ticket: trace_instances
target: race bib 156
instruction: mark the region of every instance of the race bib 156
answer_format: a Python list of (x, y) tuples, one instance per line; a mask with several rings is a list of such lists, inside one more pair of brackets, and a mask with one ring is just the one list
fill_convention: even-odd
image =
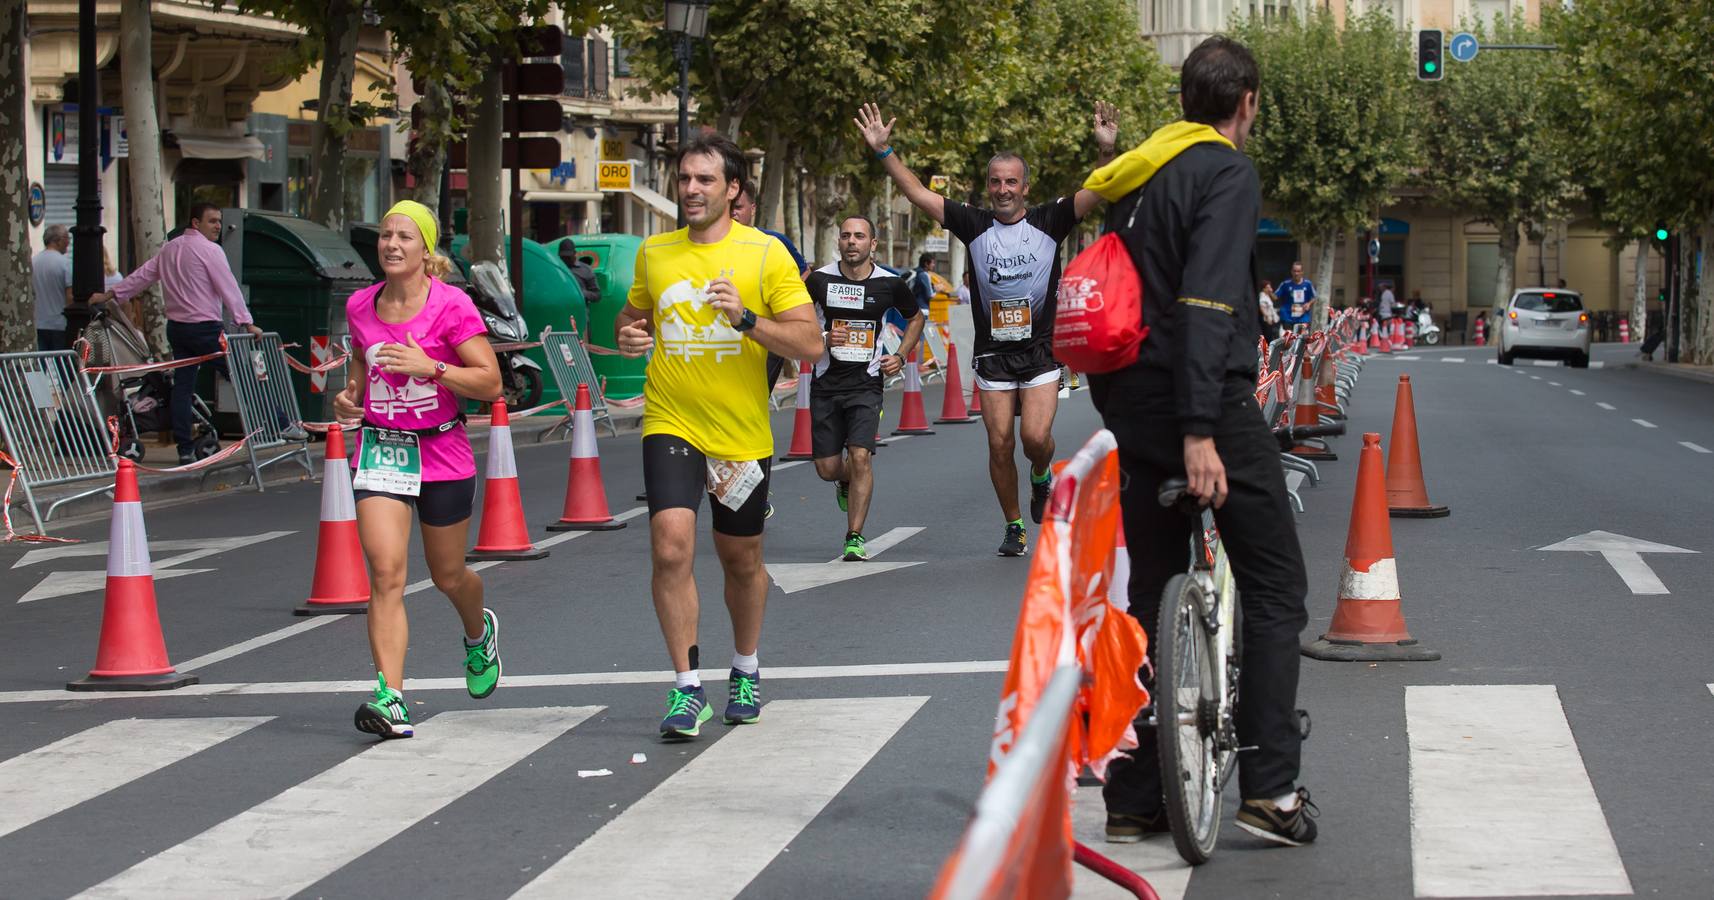
[(995, 299), (989, 304), (991, 333), (992, 339), (998, 341), (1016, 341), (1029, 339), (1033, 333), (1032, 310), (1028, 298)]

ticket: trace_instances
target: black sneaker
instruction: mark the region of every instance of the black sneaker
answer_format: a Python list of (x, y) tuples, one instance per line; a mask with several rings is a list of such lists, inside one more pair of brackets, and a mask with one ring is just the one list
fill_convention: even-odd
[(1041, 482), (1031, 481), (1031, 497), (1030, 512), (1033, 521), (1038, 525), (1042, 522), (1048, 500), (1051, 494), (1053, 482), (1052, 474), (1050, 469), (1047, 479)]
[(1319, 809), (1310, 799), (1309, 790), (1299, 787), (1296, 791), (1299, 803), (1291, 812), (1284, 812), (1271, 800), (1244, 800), (1236, 816), (1236, 825), (1245, 831), (1262, 839), (1289, 846), (1302, 846), (1315, 841), (1318, 829), (1313, 820), (1319, 813)]
[(193, 452), (180, 450), (178, 454), (178, 463), (182, 466), (191, 464), (197, 461)]
[(1105, 840), (1109, 843), (1137, 843), (1152, 835), (1170, 833), (1170, 824), (1164, 812), (1158, 812), (1152, 816), (1143, 816), (1114, 813), (1108, 813), (1105, 828)]
[(1019, 557), (1025, 554), (1027, 547), (1026, 534), (1022, 525), (1017, 523), (1009, 523), (1006, 528), (1005, 536), (997, 552), (1000, 557)]

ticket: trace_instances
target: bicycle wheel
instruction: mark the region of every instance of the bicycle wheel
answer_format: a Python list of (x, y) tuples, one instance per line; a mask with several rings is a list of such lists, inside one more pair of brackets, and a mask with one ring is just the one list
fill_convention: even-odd
[(1181, 857), (1194, 866), (1208, 861), (1217, 843), (1221, 810), (1222, 779), (1216, 759), (1217, 702), (1208, 637), (1201, 614), (1201, 589), (1197, 581), (1183, 574), (1172, 578), (1163, 591), (1156, 647), (1157, 656), (1154, 701), (1157, 724), (1157, 742), (1165, 806), (1176, 847)]

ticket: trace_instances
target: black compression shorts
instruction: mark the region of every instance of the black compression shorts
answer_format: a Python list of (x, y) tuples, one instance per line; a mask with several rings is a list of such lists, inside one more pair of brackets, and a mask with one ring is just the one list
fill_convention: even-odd
[[(683, 439), (674, 435), (656, 434), (643, 437), (644, 482), (650, 516), (664, 509), (683, 508), (698, 510), (703, 496), (707, 494), (707, 456)], [(713, 530), (736, 538), (762, 535), (770, 480), (771, 457), (764, 457), (760, 461), (764, 478), (738, 510), (731, 509), (710, 496)]]
[(370, 497), (383, 497), (401, 502), (415, 508), (420, 524), (432, 527), (444, 527), (458, 524), (471, 517), (475, 492), (475, 477), (453, 481), (426, 481), (421, 484), (419, 497), (369, 490), (355, 490), (354, 495), (357, 504)]

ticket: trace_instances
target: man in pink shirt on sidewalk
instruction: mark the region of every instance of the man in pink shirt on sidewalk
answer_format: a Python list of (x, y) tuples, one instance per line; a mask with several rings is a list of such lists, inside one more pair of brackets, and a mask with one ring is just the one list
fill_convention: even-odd
[[(259, 337), (263, 331), (254, 324), (235, 277), (218, 241), (223, 223), (220, 208), (208, 202), (192, 205), (188, 226), (180, 236), (166, 243), (160, 252), (107, 292), (93, 296), (92, 303), (115, 299), (125, 302), (159, 281), (164, 290), (168, 341), (174, 359), (184, 359), (219, 352), (224, 308), (235, 322)], [(194, 461), (192, 400), (200, 365), (189, 365), (174, 370), (171, 408), (174, 434), (181, 464)], [(223, 370), (225, 365), (218, 360), (211, 364)]]

